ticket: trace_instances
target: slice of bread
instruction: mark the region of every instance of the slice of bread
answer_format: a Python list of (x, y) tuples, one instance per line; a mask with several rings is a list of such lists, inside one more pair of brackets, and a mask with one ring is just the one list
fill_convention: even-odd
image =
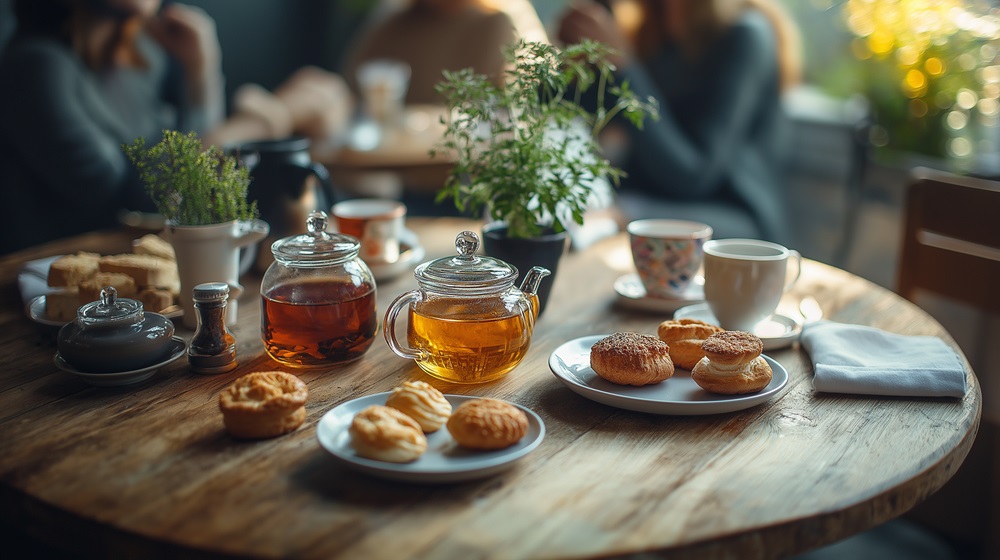
[(145, 311), (159, 312), (174, 304), (174, 296), (168, 290), (157, 288), (147, 288), (142, 290), (137, 294), (136, 299), (142, 303)]
[(179, 280), (176, 263), (169, 260), (151, 255), (125, 254), (118, 254), (99, 258), (99, 267), (101, 272), (115, 272), (127, 274), (135, 280), (137, 286), (142, 288), (149, 287), (159, 287), (172, 288), (179, 285)]
[(76, 319), (78, 308), (83, 304), (77, 287), (70, 287), (65, 289), (53, 291), (46, 294), (46, 301), (45, 314), (48, 319), (56, 321), (63, 321), (67, 322)]
[(83, 281), (94, 276), (99, 270), (99, 263), (100, 255), (96, 253), (80, 252), (74, 255), (66, 255), (55, 260), (51, 264), (47, 278), (47, 282), (50, 287), (76, 287)]
[(155, 256), (176, 262), (176, 256), (173, 246), (168, 242), (159, 236), (154, 234), (147, 234), (142, 237), (133, 241), (133, 253)]
[(100, 300), (102, 288), (110, 286), (117, 290), (117, 297), (122, 298), (134, 298), (138, 292), (137, 286), (135, 281), (131, 276), (121, 273), (116, 273), (100, 272), (93, 277), (80, 283), (79, 288), (80, 297), (83, 303)]

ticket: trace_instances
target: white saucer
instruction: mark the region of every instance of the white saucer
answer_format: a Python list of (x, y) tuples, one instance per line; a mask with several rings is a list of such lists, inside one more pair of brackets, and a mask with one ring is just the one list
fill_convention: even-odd
[[(427, 435), (428, 445), (427, 451), (415, 461), (408, 463), (392, 463), (359, 457), (350, 445), (350, 436), (348, 430), (355, 415), (369, 405), (384, 404), (389, 393), (379, 393), (344, 402), (325, 413), (317, 427), (317, 435), (320, 445), (341, 462), (349, 467), (371, 475), (390, 479), (426, 483), (456, 482), (485, 477), (507, 469), (537, 447), (545, 436), (545, 426), (540, 417), (528, 408), (513, 404), (527, 415), (529, 425), (527, 434), (517, 443), (505, 449), (480, 451), (463, 449), (456, 444), (447, 429), (443, 428)], [(453, 407), (478, 396), (444, 395)]]
[(412, 230), (405, 230), (400, 240), (400, 255), (398, 260), (393, 263), (367, 263), (377, 282), (387, 281), (395, 278), (406, 272), (415, 268), (417, 264), (421, 263), (425, 255), (425, 250), (420, 244), (417, 236)]
[[(781, 314), (775, 314), (760, 323), (755, 327), (754, 332), (762, 341), (764, 351), (768, 351), (785, 348), (791, 345), (798, 339), (802, 329), (801, 322)], [(707, 303), (701, 303), (677, 309), (674, 315), (674, 319), (687, 318), (697, 319), (711, 324), (718, 325), (718, 321), (709, 308)]]
[(185, 354), (186, 346), (184, 339), (174, 336), (171, 341), (171, 351), (167, 358), (160, 362), (137, 370), (107, 373), (92, 373), (79, 371), (65, 361), (57, 352), (54, 359), (55, 365), (61, 370), (77, 376), (87, 383), (97, 386), (107, 387), (128, 385), (141, 382), (151, 377), (161, 368), (177, 360)]
[(618, 295), (618, 303), (629, 308), (652, 312), (671, 313), (682, 307), (704, 301), (704, 280), (703, 276), (697, 276), (680, 297), (674, 298), (649, 297), (637, 273), (632, 273), (619, 277), (614, 284), (614, 288)]
[(49, 326), (60, 327), (66, 324), (66, 321), (54, 320), (48, 318), (45, 313), (46, 307), (46, 296), (42, 295), (34, 298), (30, 301), (27, 307), (27, 312), (30, 319), (40, 324)]

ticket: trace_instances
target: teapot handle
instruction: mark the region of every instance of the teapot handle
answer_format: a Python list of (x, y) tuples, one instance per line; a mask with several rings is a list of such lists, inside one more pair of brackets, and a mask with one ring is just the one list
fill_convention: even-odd
[(329, 211), (330, 207), (337, 202), (336, 192), (328, 170), (323, 164), (316, 162), (312, 162), (308, 167), (312, 174), (317, 178), (326, 197), (326, 201), (320, 201), (320, 210)]
[(426, 351), (414, 349), (400, 344), (396, 337), (395, 328), (396, 319), (400, 311), (410, 304), (421, 301), (422, 297), (421, 293), (417, 290), (411, 290), (400, 295), (392, 302), (387, 310), (385, 318), (383, 322), (383, 334), (386, 341), (392, 351), (400, 357), (417, 360), (426, 358)]

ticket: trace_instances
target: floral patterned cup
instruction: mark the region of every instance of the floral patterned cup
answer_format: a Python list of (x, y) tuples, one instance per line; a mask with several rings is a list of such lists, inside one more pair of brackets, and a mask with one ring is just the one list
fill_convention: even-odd
[(649, 297), (676, 298), (682, 296), (701, 268), (704, 259), (703, 244), (711, 238), (713, 231), (707, 224), (689, 221), (665, 219), (648, 219), (634, 221), (628, 224), (627, 229), (629, 234), (632, 257), (643, 285)]

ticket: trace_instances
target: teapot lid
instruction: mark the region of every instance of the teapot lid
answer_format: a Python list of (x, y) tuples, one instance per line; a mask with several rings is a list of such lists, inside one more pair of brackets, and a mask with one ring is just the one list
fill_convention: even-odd
[(119, 299), (116, 288), (109, 286), (102, 288), (99, 300), (88, 303), (80, 307), (77, 314), (78, 321), (82, 327), (88, 328), (93, 327), (99, 328), (119, 326), (137, 323), (142, 321), (144, 316), (142, 303), (133, 299), (123, 298)]
[(513, 284), (518, 275), (517, 268), (501, 260), (487, 256), (475, 255), (481, 243), (478, 235), (471, 231), (463, 231), (456, 236), (455, 246), (459, 256), (441, 258), (419, 265), (413, 273), (421, 286), (454, 289), (479, 293), (493, 293), (500, 291)]
[(360, 250), (360, 242), (354, 237), (344, 234), (327, 232), (328, 215), (321, 211), (312, 211), (306, 219), (307, 233), (280, 239), (273, 243), (271, 249), (276, 260), (285, 265), (307, 268), (323, 266), (340, 262), (356, 257)]

